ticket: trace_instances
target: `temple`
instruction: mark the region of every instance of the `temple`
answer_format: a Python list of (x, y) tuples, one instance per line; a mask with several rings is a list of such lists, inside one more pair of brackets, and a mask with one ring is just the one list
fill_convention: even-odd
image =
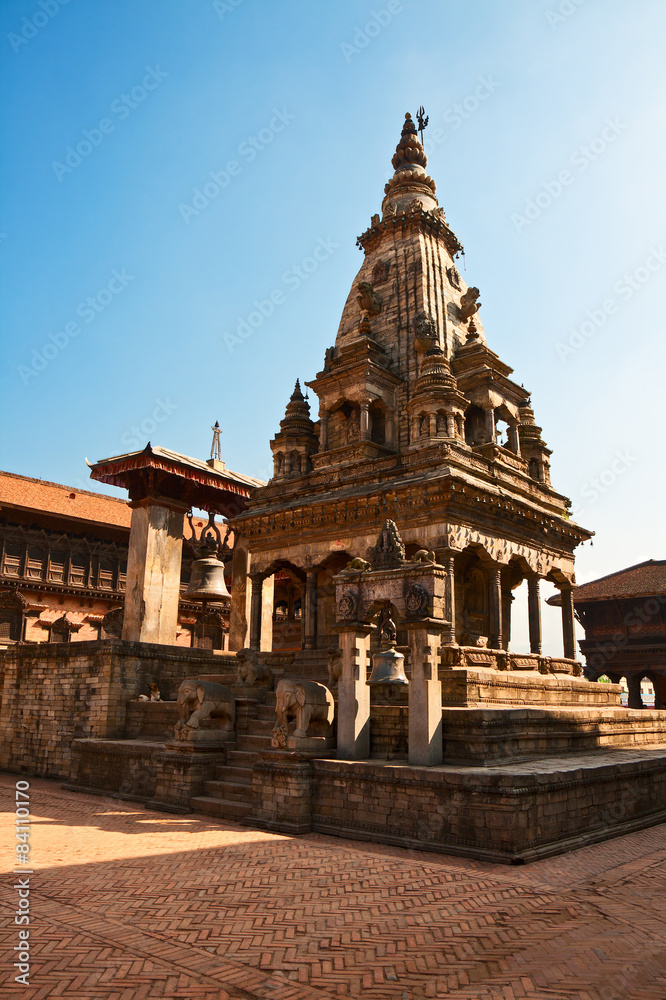
[(266, 486), (253, 492), (246, 511), (233, 521), (249, 556), (235, 585), (241, 591), (249, 568), (253, 596), (248, 600), (249, 646), (261, 647), (262, 590), (275, 574), (288, 575), (302, 602), (303, 648), (312, 649), (337, 645), (333, 576), (353, 557), (365, 556), (386, 517), (397, 522), (409, 559), (419, 550), (432, 551), (447, 570), (451, 641), (473, 646), (484, 638), (492, 649), (507, 649), (510, 643), (512, 590), (528, 579), (531, 652), (542, 653), (539, 582), (547, 578), (561, 589), (564, 657), (576, 658), (572, 595), (575, 547), (592, 534), (569, 520), (569, 501), (550, 486), (549, 451), (537, 426), (528, 391), (511, 379), (512, 371), (487, 345), (479, 310), (479, 289), (466, 286), (454, 262), (463, 247), (446, 222), (414, 123), (408, 113), (392, 162), (395, 172), (386, 185), (381, 214), (372, 216), (370, 227), (357, 239), (365, 257), (344, 306), (335, 345), (327, 350), (323, 368), (307, 385), (319, 401), (316, 421), (297, 381), (273, 441), (274, 476)]

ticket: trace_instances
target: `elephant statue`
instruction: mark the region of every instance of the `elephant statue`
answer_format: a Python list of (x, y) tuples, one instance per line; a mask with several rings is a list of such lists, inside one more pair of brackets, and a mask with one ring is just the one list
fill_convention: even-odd
[(238, 664), (236, 681), (239, 686), (250, 687), (264, 686), (272, 690), (273, 684), (273, 672), (265, 663), (259, 663), (256, 651), (245, 647), (236, 653)]
[(192, 678), (187, 678), (181, 682), (178, 692), (177, 703), (179, 719), (175, 727), (175, 736), (182, 738), (190, 731), (201, 729), (203, 723), (213, 719), (226, 719), (226, 724), (219, 727), (222, 732), (232, 732), (235, 724), (235, 698), (230, 689), (219, 683)]
[[(318, 682), (306, 680), (283, 679), (278, 682), (276, 693), (276, 710), (277, 720), (273, 731), (275, 739), (281, 734), (286, 737), (290, 717), (296, 719), (296, 727), (292, 735), (297, 738), (303, 738), (309, 735), (325, 735), (334, 717), (334, 698), (326, 686)], [(318, 732), (307, 733), (312, 724)]]

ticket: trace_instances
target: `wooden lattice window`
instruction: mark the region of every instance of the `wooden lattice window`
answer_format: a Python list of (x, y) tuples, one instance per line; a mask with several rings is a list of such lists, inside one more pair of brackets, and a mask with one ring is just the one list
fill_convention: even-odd
[(79, 586), (86, 586), (87, 566), (88, 561), (85, 554), (80, 552), (72, 552), (70, 560), (70, 583)]
[(44, 578), (47, 558), (47, 554), (45, 550), (38, 546), (30, 545), (28, 548), (25, 576), (31, 579), (43, 580)]
[(0, 642), (16, 642), (20, 640), (21, 634), (22, 615), (20, 611), (6, 608), (0, 608)]
[(16, 577), (20, 577), (21, 551), (21, 546), (20, 542), (10, 541), (6, 541), (4, 546), (3, 563), (3, 574), (7, 576)]
[(100, 589), (113, 589), (114, 569), (114, 564), (112, 560), (108, 558), (100, 558), (99, 573), (98, 577)]
[(58, 550), (60, 551), (51, 551), (49, 558), (48, 579), (51, 582), (65, 582), (66, 551)]

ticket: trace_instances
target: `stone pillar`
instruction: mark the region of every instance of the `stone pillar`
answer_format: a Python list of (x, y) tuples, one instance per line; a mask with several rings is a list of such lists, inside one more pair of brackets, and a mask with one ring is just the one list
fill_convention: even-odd
[(456, 438), (455, 423), (455, 419), (453, 413), (446, 413), (447, 429), (447, 436), (450, 438)]
[(411, 677), (409, 687), (409, 730), (408, 749), (410, 765), (433, 766), (441, 764), (443, 757), (442, 728), (442, 690), (438, 675), (439, 653), (442, 632), (445, 627), (443, 623), (431, 620), (424, 622), (406, 623), (411, 649)]
[(494, 649), (502, 649), (501, 609), (501, 602), (502, 598), (501, 585), (501, 568), (498, 566), (493, 566), (490, 571), (489, 576), (489, 646)]
[(151, 498), (131, 503), (132, 509), (122, 638), (126, 640), (175, 645), (176, 639), (183, 533), (183, 519), (188, 507), (175, 502), (168, 504)]
[(455, 580), (455, 558), (453, 552), (447, 552), (445, 556), (446, 579), (445, 582), (445, 614), (449, 624), (445, 629), (443, 633), (443, 641), (448, 644), (455, 644), (456, 640), (456, 631)]
[(540, 585), (539, 577), (537, 575), (528, 577), (528, 614), (529, 628), (530, 650), (532, 654), (542, 654), (542, 631), (541, 618)]
[(355, 622), (348, 625), (339, 625), (335, 627), (339, 634), (339, 642), (342, 653), (342, 669), (338, 684), (337, 758), (347, 760), (361, 760), (370, 758), (370, 688), (366, 683), (370, 668), (370, 637), (376, 626)]
[(320, 415), (319, 451), (322, 452), (328, 450), (328, 425), (329, 415), (326, 410), (321, 410)]
[(627, 673), (626, 677), (628, 688), (628, 707), (632, 709), (643, 709), (643, 704), (641, 694), (641, 676), (636, 673)]
[(262, 605), (261, 620), (260, 649), (264, 651), (271, 651), (273, 642), (274, 594), (274, 576), (270, 575), (264, 579), (262, 589)]
[(655, 692), (655, 709), (661, 710), (666, 709), (666, 676), (658, 673), (654, 673), (651, 678)]
[(507, 434), (509, 447), (516, 455), (520, 455), (520, 446), (519, 442), (518, 429), (516, 424), (509, 424)]
[(574, 613), (573, 590), (571, 586), (562, 586), (560, 590), (562, 605), (562, 620), (564, 657), (568, 659), (576, 659), (576, 642)]
[(259, 651), (261, 647), (263, 588), (264, 575), (260, 572), (250, 572), (251, 588), (250, 617), (249, 636), (249, 645), (251, 649)]
[(248, 567), (249, 558), (246, 539), (237, 535), (235, 539), (232, 557), (232, 578), (229, 639), (229, 650), (238, 651), (246, 646), (247, 642), (248, 622), (249, 618)]
[(304, 623), (305, 627), (304, 644), (304, 649), (309, 649), (313, 650), (317, 648), (317, 619), (318, 589), (317, 582), (319, 569), (318, 568), (308, 568), (306, 572), (305, 598), (304, 605)]
[(508, 651), (510, 646), (511, 634), (511, 611), (514, 598), (511, 590), (510, 581), (502, 590), (501, 624), (502, 638), (502, 648)]
[(395, 420), (392, 412), (387, 411), (385, 417), (385, 445), (390, 448), (395, 447)]
[(363, 401), (360, 405), (360, 436), (361, 440), (368, 440), (370, 436), (369, 431), (369, 401)]
[(488, 441), (494, 444), (496, 443), (495, 428), (495, 411), (493, 407), (489, 407), (485, 412), (486, 422), (486, 436)]
[(430, 413), (428, 418), (429, 420), (429, 435), (431, 439), (436, 438), (437, 434), (437, 417), (436, 413)]

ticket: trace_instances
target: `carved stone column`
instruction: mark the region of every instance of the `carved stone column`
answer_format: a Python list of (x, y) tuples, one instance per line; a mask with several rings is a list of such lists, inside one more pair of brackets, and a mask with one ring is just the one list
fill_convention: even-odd
[(495, 428), (495, 411), (493, 407), (489, 407), (485, 412), (486, 424), (486, 436), (488, 441), (494, 444), (496, 443)]
[(564, 657), (568, 659), (576, 659), (576, 642), (574, 613), (573, 590), (571, 586), (562, 586), (560, 590), (562, 605), (562, 618), (563, 640)]
[(453, 552), (447, 552), (445, 556), (446, 579), (445, 584), (445, 614), (449, 624), (445, 629), (442, 637), (444, 642), (448, 644), (455, 644), (456, 640), (456, 631), (455, 578), (455, 558)]
[(641, 678), (639, 674), (626, 674), (628, 689), (628, 707), (634, 709), (643, 709), (643, 704), (641, 694)]
[(368, 440), (370, 436), (369, 431), (369, 401), (363, 401), (360, 405), (360, 436), (361, 440)]
[(176, 637), (183, 534), (183, 519), (188, 505), (179, 505), (175, 500), (171, 503), (150, 498), (130, 504), (132, 511), (122, 638), (127, 640), (175, 645)]
[(250, 573), (251, 587), (250, 620), (249, 636), (250, 640), (249, 644), (251, 649), (259, 651), (261, 646), (262, 607), (263, 597), (262, 593), (264, 577), (263, 573), (259, 572)]
[(489, 576), (489, 646), (494, 649), (502, 649), (501, 611), (501, 602), (502, 598), (501, 583), (501, 568), (498, 566), (493, 566), (490, 571)]
[(342, 667), (338, 687), (337, 758), (348, 760), (361, 760), (370, 758), (370, 688), (366, 683), (370, 668), (370, 637), (376, 626), (355, 622), (336, 626), (339, 636), (339, 642), (342, 653)]
[(512, 606), (514, 599), (511, 589), (509, 580), (502, 589), (501, 621), (502, 643), (502, 648), (508, 651), (509, 649), (511, 637), (511, 628)]
[(540, 581), (537, 575), (528, 577), (528, 613), (529, 627), (530, 649), (532, 654), (542, 654), (542, 634), (541, 615), (540, 592)]
[(409, 763), (413, 765), (434, 766), (441, 764), (443, 757), (442, 730), (442, 696), (441, 683), (438, 678), (439, 650), (444, 624), (431, 619), (423, 622), (406, 623), (411, 649), (411, 677), (409, 687)]
[(304, 649), (317, 649), (317, 620), (318, 598), (318, 588), (317, 584), (319, 567), (315, 568), (307, 568), (306, 573), (305, 600), (304, 615), (305, 634), (304, 639)]
[(516, 455), (520, 456), (520, 446), (517, 424), (509, 424), (507, 434), (509, 447)]
[(429, 422), (429, 435), (431, 439), (436, 438), (437, 434), (437, 417), (436, 413), (430, 413), (428, 418)]
[(455, 423), (455, 419), (453, 413), (449, 413), (446, 415), (447, 429), (447, 436), (450, 438), (456, 438)]
[(328, 425), (329, 415), (326, 410), (321, 410), (320, 413), (319, 452), (323, 452), (328, 450)]

